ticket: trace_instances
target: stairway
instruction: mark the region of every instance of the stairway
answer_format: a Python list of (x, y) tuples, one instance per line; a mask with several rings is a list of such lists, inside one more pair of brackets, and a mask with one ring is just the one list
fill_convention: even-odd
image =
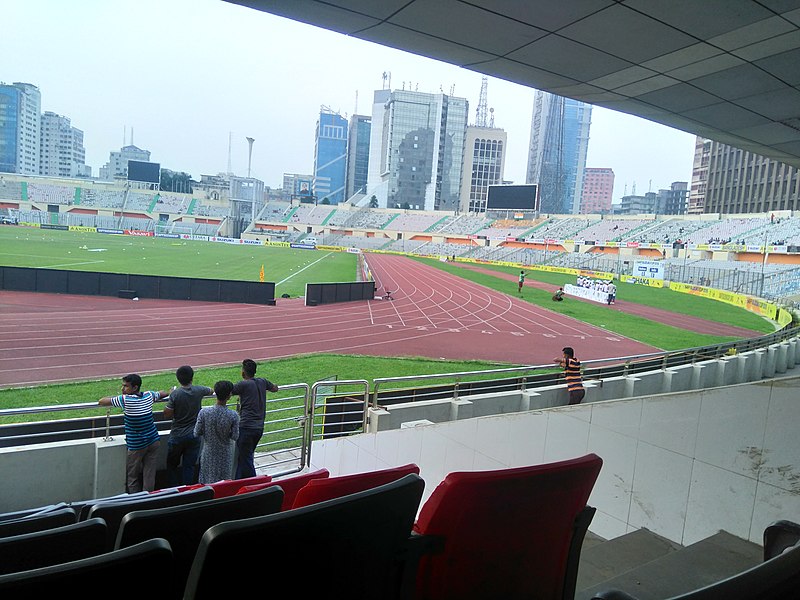
[(722, 531), (696, 543), (683, 547), (645, 529), (641, 529), (607, 541), (588, 532), (582, 551), (574, 600), (590, 600), (596, 592), (613, 589), (621, 590), (641, 600), (662, 600), (706, 586), (752, 567), (762, 561), (762, 547)]

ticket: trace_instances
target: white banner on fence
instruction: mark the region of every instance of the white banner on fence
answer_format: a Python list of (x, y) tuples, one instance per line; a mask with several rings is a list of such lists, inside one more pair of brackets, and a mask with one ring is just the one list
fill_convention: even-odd
[(582, 298), (604, 304), (607, 304), (608, 298), (608, 293), (593, 289), (583, 287), (571, 284), (566, 284), (564, 287), (564, 292), (568, 295)]

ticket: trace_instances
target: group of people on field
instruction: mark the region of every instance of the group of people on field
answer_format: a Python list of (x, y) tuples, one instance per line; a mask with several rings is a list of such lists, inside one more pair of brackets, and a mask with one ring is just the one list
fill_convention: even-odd
[(612, 280), (594, 279), (583, 276), (578, 276), (576, 284), (579, 287), (596, 290), (606, 294), (606, 303), (609, 305), (614, 304), (616, 299), (616, 286)]
[[(164, 416), (173, 420), (167, 444), (167, 476), (169, 486), (210, 483), (233, 477), (237, 479), (255, 476), (254, 453), (264, 431), (267, 392), (278, 392), (278, 386), (264, 378), (256, 377), (257, 365), (251, 358), (242, 361), (241, 380), (235, 384), (226, 380), (217, 381), (213, 388), (193, 384), (194, 369), (186, 364), (175, 371), (178, 384), (170, 391), (142, 391), (142, 378), (137, 373), (123, 376), (121, 395), (100, 398), (99, 405), (121, 407), (123, 411), (127, 451), (126, 466), (126, 489), (129, 493), (154, 490), (160, 443), (153, 412), (154, 404), (166, 400)], [(239, 396), (239, 412), (227, 408), (227, 403), (231, 396)], [(216, 404), (204, 408), (201, 403), (206, 396), (215, 396)], [(236, 457), (233, 474), (234, 444)], [(199, 474), (196, 468), (199, 457)]]

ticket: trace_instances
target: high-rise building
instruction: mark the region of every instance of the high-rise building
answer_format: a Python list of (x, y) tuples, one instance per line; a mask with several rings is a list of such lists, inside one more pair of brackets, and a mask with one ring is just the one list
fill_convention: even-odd
[(540, 211), (544, 213), (557, 214), (577, 213), (580, 209), (580, 203), (591, 121), (591, 105), (537, 90), (535, 94), (531, 131), (526, 182), (539, 185)]
[(658, 194), (655, 192), (648, 192), (643, 195), (632, 194), (623, 196), (619, 205), (615, 209), (615, 214), (625, 215), (648, 214), (656, 214), (658, 211)]
[(356, 193), (366, 193), (368, 173), (371, 126), (371, 117), (357, 114), (350, 117), (347, 148), (345, 200), (349, 199)]
[(704, 213), (705, 197), (707, 188), (709, 160), (712, 141), (698, 136), (696, 137), (691, 186), (688, 203), (687, 214), (700, 214)]
[(584, 173), (580, 209), (581, 214), (610, 214), (612, 209), (614, 182), (614, 171), (610, 168), (590, 168), (586, 167)]
[(315, 139), (314, 170), (313, 192), (319, 203), (327, 198), (330, 204), (338, 204), (345, 199), (345, 189), (348, 133), (348, 121), (342, 116), (324, 107), (320, 111), (317, 123)]
[(132, 144), (121, 147), (120, 152), (111, 152), (108, 163), (100, 168), (99, 178), (105, 180), (112, 180), (116, 178), (127, 178), (128, 161), (132, 160), (146, 162), (150, 162), (150, 151), (141, 149)]
[(458, 210), (467, 124), (468, 104), (466, 99), (446, 95), (402, 90), (377, 90), (374, 95), (367, 195), (375, 195), (381, 207), (421, 210)]
[(5, 172), (32, 175), (38, 175), (40, 162), (41, 96), (38, 88), (32, 84), (16, 82), (10, 85), (0, 83), (0, 172)]
[(687, 213), (687, 204), (689, 193), (688, 186), (688, 182), (673, 182), (669, 189), (660, 189), (657, 194), (658, 199), (656, 209), (656, 214), (677, 215), (683, 215)]
[[(797, 168), (759, 155), (710, 140), (707, 155), (708, 160), (707, 175), (702, 168), (693, 171), (692, 190), (696, 198), (695, 187), (699, 191), (705, 182), (705, 191), (702, 213), (736, 214), (761, 213), (783, 210), (800, 210), (800, 176)], [(697, 164), (697, 150), (694, 157)], [(701, 161), (705, 158), (701, 152)]]
[(72, 126), (69, 118), (47, 111), (41, 117), (40, 168), (40, 175), (66, 177), (78, 177), (91, 176), (91, 169), (85, 165), (85, 149), (83, 143), (83, 131)]
[(467, 126), (460, 204), (460, 211), (481, 213), (485, 213), (489, 185), (502, 185), (507, 144), (507, 133), (502, 129), (487, 127)]

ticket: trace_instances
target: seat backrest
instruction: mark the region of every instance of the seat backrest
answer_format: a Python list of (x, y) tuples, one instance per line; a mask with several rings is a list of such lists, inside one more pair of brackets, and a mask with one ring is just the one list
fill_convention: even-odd
[[(796, 542), (793, 546), (787, 548), (782, 552), (760, 564), (738, 574), (700, 589), (691, 591), (674, 597), (668, 600), (786, 600), (792, 598), (800, 598), (800, 542)], [(636, 600), (635, 597), (617, 590), (608, 590), (594, 596), (592, 600)]]
[(73, 509), (66, 506), (49, 512), (39, 513), (8, 521), (0, 522), (0, 538), (19, 535), (63, 526), (75, 523), (77, 520), (77, 515)]
[(580, 458), (547, 464), (491, 471), (449, 473), (433, 492), (422, 508), (415, 527), (417, 533), (439, 536), (444, 540), (443, 553), (421, 557), (417, 578), (417, 597), (437, 599), (450, 598), (532, 598), (554, 600), (562, 600), (575, 521), (584, 509), (603, 462), (593, 453)]
[(259, 475), (254, 477), (231, 480), (225, 480), (213, 483), (208, 485), (214, 490), (214, 498), (222, 498), (231, 496), (236, 494), (241, 487), (271, 482), (272, 477), (267, 475)]
[(124, 502), (130, 501), (137, 498), (143, 498), (149, 496), (149, 492), (144, 491), (132, 493), (124, 493), (112, 496), (95, 499), (91, 499), (80, 501), (70, 503), (70, 506), (75, 510), (78, 515), (79, 520), (86, 520), (89, 516), (89, 512), (94, 505), (103, 502), (115, 502), (119, 501)]
[(281, 510), (288, 510), (292, 508), (297, 494), (306, 484), (313, 480), (320, 479), (324, 479), (329, 477), (329, 471), (325, 468), (296, 475), (273, 479), (272, 483), (281, 487), (284, 492), (284, 498)]
[[(165, 540), (156, 538), (129, 548), (71, 562), (4, 575), (0, 575), (0, 598), (55, 598), (73, 594), (83, 600), (107, 600), (110, 596), (117, 600), (141, 600), (143, 591), (164, 589), (168, 582), (172, 555), (169, 545)], [(135, 580), (146, 578), (145, 589)]]
[(291, 508), (297, 508), (359, 492), (397, 480), (409, 474), (419, 474), (419, 467), (415, 464), (410, 463), (405, 465), (386, 469), (340, 476), (314, 479), (310, 481), (297, 492)]
[(0, 514), (0, 523), (2, 522), (14, 520), (30, 516), (39, 515), (69, 506), (66, 503), (62, 502), (61, 503), (43, 506), (35, 508), (26, 509), (18, 511), (8, 512)]
[(0, 574), (23, 571), (81, 559), (100, 554), (105, 551), (106, 533), (106, 523), (101, 519), (91, 519), (63, 526), (4, 538), (0, 538)]
[[(219, 524), (209, 529), (203, 536), (187, 582), (185, 599), (217, 598), (214, 584), (235, 558), (237, 572), (254, 574), (263, 571), (265, 565), (286, 581), (308, 581), (309, 563), (302, 558), (312, 551), (314, 555), (314, 565), (324, 573), (324, 587), (335, 596), (358, 600), (362, 598), (394, 598), (393, 569), (399, 554), (405, 550), (424, 487), (424, 482), (419, 476), (411, 474), (397, 481), (362, 492), (269, 516)], [(236, 579), (236, 593), (241, 596), (264, 595), (264, 578), (253, 576)]]
[(138, 510), (143, 510), (177, 506), (213, 499), (213, 490), (207, 486), (202, 488), (174, 494), (139, 497), (126, 502), (119, 501), (111, 502), (103, 502), (93, 505), (89, 512), (89, 518), (99, 517), (105, 519), (107, 526), (107, 542), (106, 547), (108, 551), (113, 550), (121, 521), (126, 514)]
[(183, 593), (187, 577), (199, 543), (206, 530), (214, 525), (224, 522), (272, 514), (280, 511), (283, 493), (277, 485), (250, 493), (192, 503), (188, 505), (130, 512), (123, 517), (116, 540), (115, 549), (127, 547), (155, 537), (161, 537), (169, 542), (173, 552), (173, 566), (172, 597), (181, 598)]

